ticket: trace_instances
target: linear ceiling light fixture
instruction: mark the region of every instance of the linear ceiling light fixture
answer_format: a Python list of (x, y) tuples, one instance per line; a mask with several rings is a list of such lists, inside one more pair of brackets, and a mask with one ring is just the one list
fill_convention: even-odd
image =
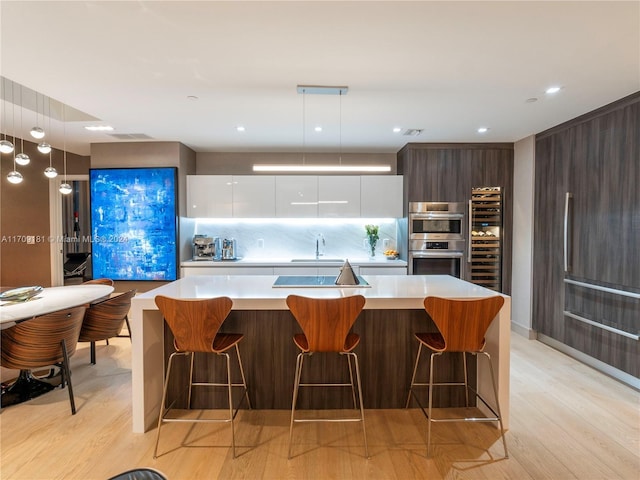
[[(303, 95), (303, 139), (302, 164), (253, 164), (253, 171), (258, 172), (287, 172), (310, 173), (315, 172), (319, 173), (334, 172), (391, 172), (391, 165), (342, 165), (342, 107), (341, 100), (342, 96), (347, 94), (349, 86), (297, 85), (297, 93)], [(340, 118), (339, 163), (336, 165), (320, 165), (306, 164), (305, 157), (306, 138), (305, 133), (305, 94), (330, 95), (340, 95)]]

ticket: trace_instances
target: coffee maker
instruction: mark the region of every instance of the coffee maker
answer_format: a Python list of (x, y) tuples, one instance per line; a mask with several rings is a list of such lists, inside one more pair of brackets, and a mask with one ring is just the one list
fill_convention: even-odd
[(236, 260), (236, 243), (235, 239), (231, 238), (232, 239), (222, 239), (222, 260)]
[(196, 234), (193, 238), (192, 246), (193, 250), (193, 255), (192, 259), (195, 261), (202, 260), (216, 260), (220, 254), (220, 246), (219, 248), (220, 239), (200, 234)]

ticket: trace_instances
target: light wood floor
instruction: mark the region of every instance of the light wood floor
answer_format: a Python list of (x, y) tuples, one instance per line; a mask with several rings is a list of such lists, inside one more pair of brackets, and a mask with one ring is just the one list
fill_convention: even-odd
[(141, 434), (131, 434), (131, 403), (130, 346), (128, 338), (113, 339), (110, 346), (97, 345), (98, 365), (90, 366), (88, 347), (83, 345), (72, 359), (73, 378), (78, 413), (71, 417), (66, 390), (57, 390), (32, 401), (3, 409), (0, 415), (1, 479), (103, 479), (136, 466), (151, 466), (164, 472), (170, 479), (411, 479), (608, 479), (640, 479), (640, 432), (639, 393), (537, 342), (512, 335), (511, 430), (506, 434), (511, 457), (503, 461), (501, 443), (497, 430), (488, 424), (439, 424), (434, 426), (435, 455), (427, 460), (425, 444), (426, 421), (419, 409), (365, 411), (371, 459), (364, 459), (360, 424), (313, 424), (297, 426), (294, 432), (294, 459), (287, 460), (289, 411), (240, 411), (235, 434), (239, 458), (231, 458), (229, 425), (206, 425), (191, 429), (187, 425), (171, 424), (163, 427), (158, 460), (152, 458), (156, 430)]

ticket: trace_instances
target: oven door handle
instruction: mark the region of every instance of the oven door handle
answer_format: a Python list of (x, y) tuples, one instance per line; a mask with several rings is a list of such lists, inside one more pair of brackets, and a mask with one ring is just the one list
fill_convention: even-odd
[(423, 252), (425, 251), (418, 252), (413, 251), (409, 254), (413, 258), (461, 258), (464, 256), (463, 252), (459, 251), (436, 252)]
[(410, 218), (415, 220), (428, 219), (460, 219), (464, 218), (464, 213), (420, 213), (418, 214), (414, 213), (410, 214)]

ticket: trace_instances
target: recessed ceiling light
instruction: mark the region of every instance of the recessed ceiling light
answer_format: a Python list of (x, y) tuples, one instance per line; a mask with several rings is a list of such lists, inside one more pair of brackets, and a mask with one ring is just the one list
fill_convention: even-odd
[(93, 126), (85, 126), (84, 128), (90, 131), (112, 131), (115, 129), (111, 126), (105, 125), (97, 125)]
[(477, 132), (480, 133), (485, 133), (490, 129), (487, 127), (481, 127), (477, 129)]
[(398, 133), (401, 132), (402, 128), (401, 130), (401, 127), (394, 127), (393, 130), (394, 133)]
[(323, 130), (321, 126), (317, 126), (313, 129), (317, 132), (322, 132), (322, 130)]
[(237, 126), (236, 129), (238, 132), (243, 132), (245, 131), (245, 127), (243, 126)]
[(546, 89), (545, 93), (549, 94), (553, 94), (559, 92), (561, 89), (561, 87), (557, 86), (553, 86)]

